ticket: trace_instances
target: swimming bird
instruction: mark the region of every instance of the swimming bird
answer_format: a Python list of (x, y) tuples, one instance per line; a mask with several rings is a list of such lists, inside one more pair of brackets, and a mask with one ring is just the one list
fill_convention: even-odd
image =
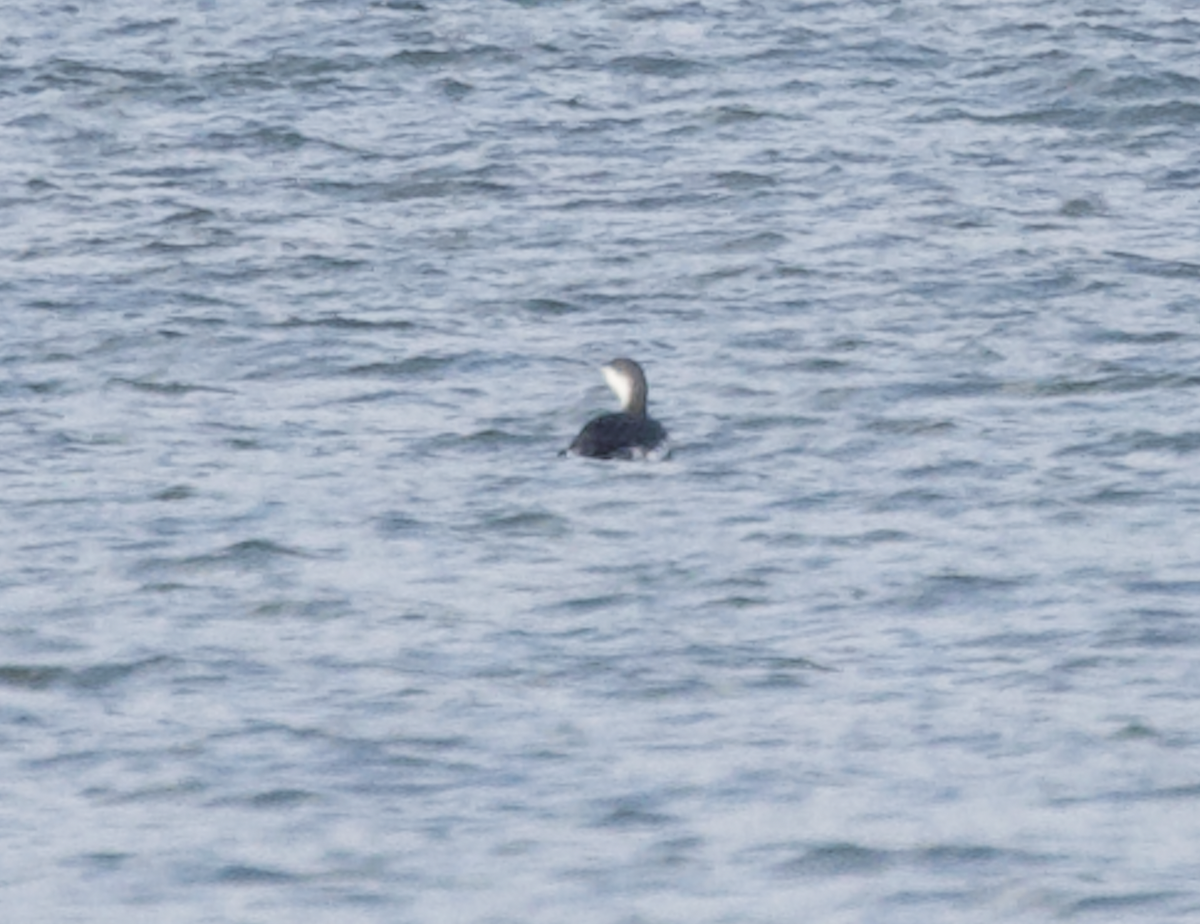
[(621, 403), (621, 412), (601, 415), (590, 421), (562, 454), (570, 452), (580, 456), (602, 459), (640, 459), (664, 443), (667, 436), (664, 427), (647, 415), (646, 407), (648, 390), (643, 370), (637, 362), (626, 358), (618, 358), (602, 368), (604, 378)]

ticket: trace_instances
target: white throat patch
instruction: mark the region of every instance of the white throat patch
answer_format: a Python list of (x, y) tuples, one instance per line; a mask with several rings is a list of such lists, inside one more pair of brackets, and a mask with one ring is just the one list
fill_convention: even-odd
[(607, 365), (601, 368), (605, 381), (617, 396), (623, 411), (628, 408), (632, 395), (632, 384), (628, 377), (619, 370)]

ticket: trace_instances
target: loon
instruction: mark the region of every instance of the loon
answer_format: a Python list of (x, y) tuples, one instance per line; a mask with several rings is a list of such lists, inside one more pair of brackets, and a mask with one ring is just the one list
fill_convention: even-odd
[(621, 412), (602, 415), (590, 421), (562, 454), (569, 452), (581, 456), (602, 459), (640, 459), (663, 444), (667, 436), (665, 429), (656, 421), (647, 416), (646, 407), (648, 389), (643, 371), (638, 362), (625, 358), (618, 358), (602, 368), (605, 380), (621, 402)]

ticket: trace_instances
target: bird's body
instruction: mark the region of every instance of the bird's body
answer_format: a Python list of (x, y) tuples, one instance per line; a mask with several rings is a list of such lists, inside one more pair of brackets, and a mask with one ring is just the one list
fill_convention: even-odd
[(570, 445), (568, 451), (581, 456), (603, 459), (633, 459), (642, 457), (662, 443), (666, 436), (665, 429), (654, 420), (622, 412), (602, 415), (589, 422)]
[(662, 426), (646, 414), (646, 402), (648, 391), (643, 371), (637, 363), (628, 359), (618, 359), (603, 368), (605, 379), (621, 401), (621, 412), (601, 415), (588, 423), (565, 451), (581, 456), (602, 459), (638, 459), (661, 447), (665, 442), (667, 434)]

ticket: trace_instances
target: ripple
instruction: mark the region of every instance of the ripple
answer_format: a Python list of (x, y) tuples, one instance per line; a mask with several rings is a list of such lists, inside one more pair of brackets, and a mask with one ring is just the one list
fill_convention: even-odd
[[(1195, 566), (1197, 322), (1196, 22), (1157, 5), (958, 4), (770, 4), (312, 2), (273, 12), (212, 2), (173, 12), (129, 2), (2, 6), (0, 256), (4, 302), (0, 604), (7, 835), (0, 834), (7, 904), (41, 920), (114, 919), (133, 902), (155, 920), (187, 920), (228, 907), (271, 923), (317, 907), (333, 918), (589, 921), (613, 916), (743, 921), (768, 899), (816, 921), (1145, 915), (1184, 920), (1200, 899), (1184, 845), (1196, 843), (1197, 741), (1188, 719), (1197, 623)], [(603, 392), (579, 392), (577, 369), (628, 354), (666, 369), (653, 398), (681, 445), (669, 464), (561, 466), (553, 454)]]
[(65, 687), (85, 691), (104, 690), (119, 684), (132, 676), (150, 671), (155, 671), (171, 663), (172, 659), (165, 657), (154, 657), (127, 663), (106, 663), (91, 665), (85, 667), (37, 664), (33, 665), (12, 664), (0, 665), (0, 686), (39, 691), (56, 687)]

